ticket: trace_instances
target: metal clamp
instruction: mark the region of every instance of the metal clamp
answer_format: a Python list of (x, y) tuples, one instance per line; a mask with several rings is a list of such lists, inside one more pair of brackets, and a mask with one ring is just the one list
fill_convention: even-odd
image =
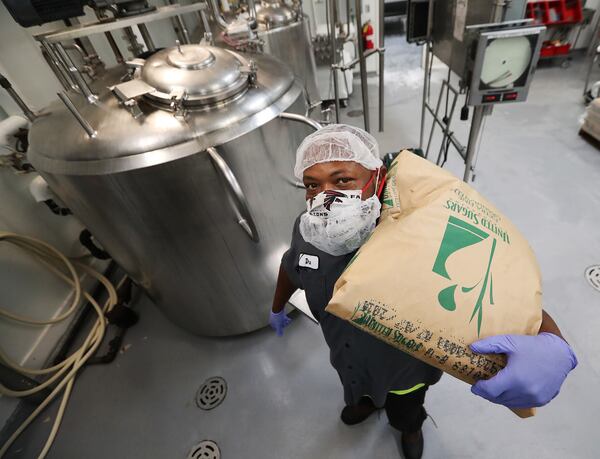
[(170, 107), (173, 111), (175, 117), (179, 117), (183, 118), (187, 115), (187, 110), (185, 109), (184, 104), (188, 96), (185, 90), (181, 89), (171, 93), (170, 103)]
[(246, 74), (248, 77), (248, 82), (251, 87), (256, 87), (257, 80), (257, 76), (258, 68), (254, 60), (250, 59), (249, 61), (245, 62), (245, 68), (240, 69), (242, 74)]
[(224, 180), (227, 185), (231, 203), (238, 223), (248, 235), (252, 241), (259, 242), (259, 236), (245, 196), (238, 181), (233, 172), (221, 155), (217, 151), (213, 146), (206, 149), (215, 168)]

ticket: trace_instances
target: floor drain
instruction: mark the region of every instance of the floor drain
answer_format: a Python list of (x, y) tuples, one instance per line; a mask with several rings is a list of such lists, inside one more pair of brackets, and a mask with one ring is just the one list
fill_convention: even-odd
[(214, 441), (208, 440), (204, 440), (194, 446), (191, 450), (186, 459), (220, 459), (221, 455), (220, 450), (218, 446)]
[(594, 289), (600, 291), (600, 265), (595, 265), (587, 268), (585, 272), (585, 276), (587, 280)]
[(203, 383), (198, 390), (196, 396), (196, 403), (198, 407), (204, 410), (210, 410), (220, 405), (227, 395), (227, 383), (222, 377), (211, 377)]
[(359, 117), (363, 115), (363, 111), (361, 110), (351, 110), (346, 114), (350, 117)]

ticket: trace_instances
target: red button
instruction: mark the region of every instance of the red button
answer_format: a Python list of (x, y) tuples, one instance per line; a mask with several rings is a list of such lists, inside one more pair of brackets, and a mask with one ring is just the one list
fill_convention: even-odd
[(503, 96), (503, 100), (506, 101), (513, 101), (517, 99), (518, 95), (518, 93), (516, 92), (512, 92), (508, 93), (505, 93)]
[(501, 94), (491, 94), (489, 95), (484, 95), (482, 101), (483, 102), (497, 102), (501, 100)]

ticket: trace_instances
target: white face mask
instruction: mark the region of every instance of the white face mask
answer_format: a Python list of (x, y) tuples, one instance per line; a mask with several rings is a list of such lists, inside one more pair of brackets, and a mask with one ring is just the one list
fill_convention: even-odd
[(362, 190), (325, 190), (307, 202), (307, 212), (301, 215), (299, 230), (305, 241), (313, 245), (317, 248), (331, 255), (338, 256), (347, 254), (359, 248), (369, 236), (375, 227), (380, 214), (381, 204), (376, 194), (366, 200), (362, 200)]

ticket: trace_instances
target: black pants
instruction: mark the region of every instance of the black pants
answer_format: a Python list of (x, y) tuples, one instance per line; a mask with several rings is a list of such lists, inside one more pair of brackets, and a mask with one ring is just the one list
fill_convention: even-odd
[(409, 433), (416, 432), (420, 429), (427, 416), (426, 412), (423, 405), (424, 404), (425, 396), (428, 386), (427, 385), (419, 389), (404, 395), (399, 395), (388, 393), (385, 404), (385, 410), (391, 426), (400, 431)]

